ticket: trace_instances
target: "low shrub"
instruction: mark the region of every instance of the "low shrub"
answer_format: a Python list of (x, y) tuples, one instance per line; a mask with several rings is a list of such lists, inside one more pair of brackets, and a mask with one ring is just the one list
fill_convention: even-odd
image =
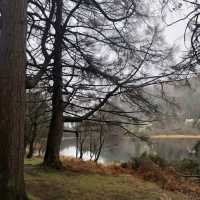
[(167, 162), (163, 159), (157, 155), (148, 155), (144, 153), (145, 154), (143, 154), (139, 157), (135, 157), (130, 160), (131, 164), (132, 164), (132, 168), (137, 170), (140, 166), (142, 161), (145, 160), (149, 160), (151, 161), (160, 167), (163, 168), (167, 166)]
[(173, 162), (172, 164), (176, 169), (176, 170), (184, 173), (193, 174), (200, 174), (200, 165), (197, 161), (190, 159), (184, 159), (182, 160), (177, 162)]

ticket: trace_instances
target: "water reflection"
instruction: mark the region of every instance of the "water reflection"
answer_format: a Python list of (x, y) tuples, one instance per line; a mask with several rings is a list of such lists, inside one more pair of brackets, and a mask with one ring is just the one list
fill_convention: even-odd
[[(149, 153), (151, 150), (151, 148), (147, 143), (139, 141), (135, 141), (132, 137), (126, 137), (122, 136), (124, 137), (117, 137), (107, 138), (107, 139), (102, 149), (101, 155), (98, 161), (98, 162), (103, 163), (109, 163), (115, 161), (125, 162), (129, 160), (133, 157), (141, 156), (144, 152)], [(77, 152), (76, 151), (76, 143), (75, 138), (69, 137), (71, 138), (64, 138), (62, 143), (61, 154), (61, 155), (70, 156), (76, 157)], [(91, 152), (87, 149), (84, 153), (83, 158), (85, 160), (90, 160), (91, 156)]]
[[(195, 144), (200, 140), (196, 139), (153, 139), (152, 142), (153, 146), (149, 146), (148, 144), (127, 136), (121, 137), (112, 137), (107, 139), (103, 147), (101, 155), (99, 159), (99, 163), (107, 163), (117, 161), (125, 162), (131, 159), (131, 158), (141, 156), (144, 152), (154, 154), (158, 154), (162, 158), (169, 161), (187, 159), (187, 158), (192, 159), (196, 159), (194, 154), (193, 156), (188, 150), (193, 148)], [(75, 138), (64, 138), (63, 140), (61, 152), (62, 155), (71, 156), (76, 156), (76, 147)], [(83, 157), (84, 160), (90, 160), (90, 152), (86, 150)]]
[[(76, 146), (70, 146), (68, 147), (67, 147), (61, 150), (60, 155), (67, 156), (76, 157), (77, 152), (76, 150)], [(87, 151), (83, 153), (83, 160), (90, 160), (91, 158), (91, 152), (89, 151)], [(99, 160), (97, 161), (100, 163), (105, 163), (105, 160), (100, 156)], [(78, 156), (80, 153), (81, 152), (78, 152)]]

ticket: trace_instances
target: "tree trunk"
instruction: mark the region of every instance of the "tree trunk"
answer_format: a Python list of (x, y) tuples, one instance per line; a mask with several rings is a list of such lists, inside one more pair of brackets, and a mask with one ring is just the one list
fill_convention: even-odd
[(100, 133), (99, 140), (99, 146), (96, 153), (94, 161), (97, 163), (101, 154), (104, 142), (105, 139), (104, 134), (103, 125), (100, 125), (100, 131), (99, 135)]
[(27, 158), (32, 158), (33, 157), (34, 149), (34, 144), (37, 134), (37, 123), (34, 123), (33, 126), (33, 131), (31, 140), (29, 144), (29, 151), (27, 155)]
[(81, 159), (82, 161), (83, 157), (83, 151), (84, 139), (83, 141), (81, 140), (80, 139), (80, 143), (79, 146), (80, 144), (79, 149), (80, 153), (79, 154), (79, 159)]
[(62, 36), (62, 11), (63, 3), (61, 0), (56, 2), (56, 27), (54, 51), (54, 64), (52, 72), (53, 74), (53, 86), (52, 107), (52, 117), (49, 130), (47, 142), (47, 146), (45, 154), (44, 163), (47, 166), (55, 168), (59, 168), (62, 166), (59, 155), (61, 142), (62, 141), (63, 131), (63, 124), (64, 126), (63, 117), (63, 104), (62, 89), (63, 85), (62, 78)]
[(26, 14), (27, 5), (25, 0), (1, 0), (0, 5), (1, 9), (2, 27), (0, 38), (0, 199), (5, 200), (22, 200), (26, 199), (24, 188), (23, 161), (24, 163), (24, 147), (23, 140), (24, 142), (25, 106), (25, 52)]
[(76, 158), (78, 158), (79, 150), (79, 135), (78, 131), (75, 132), (76, 140)]
[(33, 140), (32, 140), (29, 145), (29, 150), (27, 156), (28, 159), (31, 159), (33, 157), (34, 149), (34, 144)]

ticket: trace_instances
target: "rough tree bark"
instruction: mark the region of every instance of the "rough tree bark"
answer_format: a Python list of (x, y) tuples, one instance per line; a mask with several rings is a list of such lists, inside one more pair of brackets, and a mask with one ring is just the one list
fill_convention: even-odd
[(26, 14), (27, 5), (25, 0), (0, 0), (0, 8), (2, 23), (2, 28), (0, 38), (0, 199), (5, 200), (22, 200), (26, 199), (24, 188), (23, 161), (24, 157), (24, 146), (23, 142), (24, 138), (25, 110), (25, 52)]
[(54, 51), (54, 64), (52, 72), (53, 78), (53, 86), (52, 107), (52, 117), (50, 125), (50, 127), (48, 135), (47, 144), (44, 160), (44, 165), (55, 168), (59, 168), (62, 166), (59, 155), (61, 142), (62, 141), (63, 131), (64, 120), (63, 119), (63, 108), (64, 110), (63, 104), (62, 89), (63, 85), (62, 76), (62, 26), (62, 13), (63, 1), (61, 0), (56, 2), (56, 27)]

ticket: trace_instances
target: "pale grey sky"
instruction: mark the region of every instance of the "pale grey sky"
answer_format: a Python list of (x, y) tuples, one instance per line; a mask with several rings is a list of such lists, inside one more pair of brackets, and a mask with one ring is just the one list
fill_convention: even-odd
[[(184, 3), (180, 10), (176, 11), (167, 12), (165, 22), (166, 20), (166, 28), (164, 33), (167, 41), (168, 41), (169, 44), (173, 45), (173, 44), (178, 47), (180, 52), (183, 51), (188, 50), (190, 46), (190, 41), (188, 40), (184, 41), (184, 35), (187, 24), (189, 19), (187, 18), (184, 20), (179, 20), (181, 21), (176, 22), (176, 21), (180, 19), (183, 19), (192, 9), (191, 5)], [(174, 22), (175, 22), (177, 23), (175, 23), (172, 25), (167, 26), (167, 24), (170, 24)], [(188, 35), (188, 32), (187, 33)], [(181, 56), (181, 53), (180, 54)]]

